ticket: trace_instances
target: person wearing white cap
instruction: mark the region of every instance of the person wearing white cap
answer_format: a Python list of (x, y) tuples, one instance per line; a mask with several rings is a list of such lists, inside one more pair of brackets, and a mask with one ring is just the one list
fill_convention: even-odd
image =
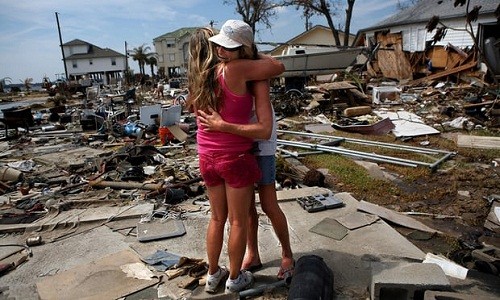
[[(253, 94), (261, 83), (255, 82), (277, 76), (285, 70), (282, 63), (270, 57), (258, 56), (253, 41), (253, 33), (248, 24), (237, 20), (228, 20), (219, 33), (209, 39), (213, 44), (207, 44), (210, 34), (206, 29), (195, 32), (190, 41), (188, 74), (189, 92), (188, 102), (193, 108), (198, 117), (197, 143), (199, 158), (200, 172), (206, 186), (211, 208), (211, 216), (207, 230), (207, 254), (209, 267), (207, 281), (205, 288), (206, 292), (215, 292), (220, 284), (226, 278), (226, 293), (238, 292), (249, 287), (254, 282), (251, 272), (240, 270), (245, 252), (247, 232), (247, 220), (253, 195), (254, 185), (259, 181), (261, 174), (255, 157), (252, 153), (253, 139), (225, 132), (206, 130), (199, 118), (200, 112), (208, 113), (215, 111), (228, 122), (239, 124), (249, 124), (254, 100)], [(228, 217), (230, 228), (228, 240), (229, 271), (219, 266), (219, 260), (222, 248), (224, 235), (224, 226)], [(268, 105), (258, 116), (260, 122), (271, 124), (273, 115)], [(262, 138), (270, 138), (272, 125), (262, 131)], [(262, 59), (249, 59), (258, 57)], [(216, 62), (217, 57), (221, 63)]]
[[(256, 153), (259, 165), (263, 175), (258, 185), (262, 208), (271, 221), (282, 246), (282, 260), (277, 278), (289, 281), (294, 271), (294, 260), (290, 244), (287, 220), (277, 201), (275, 186), (275, 159), (274, 155), (276, 148), (276, 125), (274, 121), (269, 125), (263, 125), (258, 122), (251, 125), (232, 124), (220, 118), (217, 128), (217, 112), (213, 112), (212, 124), (209, 115), (202, 115), (206, 121), (205, 126), (214, 126), (215, 130), (223, 131), (259, 140), (260, 152)], [(223, 60), (227, 59), (229, 52), (253, 48), (254, 54), (257, 54), (257, 49), (253, 41), (253, 32), (248, 24), (239, 20), (229, 20), (224, 23), (219, 34), (208, 39), (218, 45), (218, 55)], [(255, 271), (262, 267), (258, 247), (257, 231), (258, 227), (258, 216), (255, 207), (255, 201), (252, 201), (253, 206), (249, 215), (248, 243), (247, 251), (242, 264), (244, 270)], [(262, 102), (254, 104), (257, 110), (269, 104), (269, 86), (267, 82), (267, 96), (255, 97)], [(273, 139), (262, 138), (259, 134), (262, 127), (271, 126)], [(232, 74), (228, 74), (227, 78), (237, 78)], [(271, 114), (274, 118), (274, 110)]]
[(210, 38), (209, 40), (214, 43), (218, 45), (227, 49), (234, 49), (238, 48), (242, 46), (246, 46), (252, 48), (254, 44), (254, 35), (252, 30), (250, 26), (246, 23), (242, 21), (238, 20), (227, 20), (223, 25), (220, 32), (216, 35)]

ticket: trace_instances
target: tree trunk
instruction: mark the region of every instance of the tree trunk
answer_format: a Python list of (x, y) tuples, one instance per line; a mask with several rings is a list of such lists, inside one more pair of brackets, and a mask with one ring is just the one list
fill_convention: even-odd
[(328, 24), (332, 31), (335, 42), (335, 43), (337, 46), (341, 46), (341, 44), (338, 31), (333, 23), (333, 21), (330, 14), (325, 14), (325, 16), (327, 20)]
[(353, 45), (349, 45), (350, 27), (350, 25), (352, 17), (353, 8), (355, 1), (356, 0), (347, 0), (348, 6), (346, 10), (346, 19), (345, 23), (344, 40), (344, 46), (351, 46)]

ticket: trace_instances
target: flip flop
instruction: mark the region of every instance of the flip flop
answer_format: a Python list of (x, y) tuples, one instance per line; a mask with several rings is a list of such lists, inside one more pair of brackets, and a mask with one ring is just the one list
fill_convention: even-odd
[(285, 282), (289, 285), (294, 274), (295, 268), (295, 261), (294, 259), (292, 266), (288, 267), (289, 268), (284, 268), (280, 266), (279, 273), (278, 271), (277, 278), (280, 280), (285, 280)]
[(259, 264), (251, 266), (245, 269), (243, 269), (244, 271), (255, 272), (261, 269), (262, 269), (263, 266), (262, 263), (259, 263)]

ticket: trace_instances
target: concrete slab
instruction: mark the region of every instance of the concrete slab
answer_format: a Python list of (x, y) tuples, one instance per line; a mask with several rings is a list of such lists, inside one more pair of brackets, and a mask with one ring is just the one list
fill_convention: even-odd
[[(365, 299), (369, 296), (368, 289), (370, 285), (373, 265), (379, 263), (397, 262), (402, 263), (421, 262), (425, 256), (423, 252), (381, 219), (367, 226), (351, 230), (344, 239), (338, 241), (309, 231), (312, 227), (325, 218), (337, 219), (357, 211), (358, 201), (347, 193), (334, 194), (345, 203), (345, 207), (309, 213), (300, 207), (299, 203), (293, 199), (301, 196), (331, 191), (327, 189), (311, 188), (307, 189), (283, 191), (279, 192), (279, 203), (288, 218), (292, 248), (296, 259), (302, 256), (313, 254), (322, 257), (327, 265), (332, 269), (334, 276), (334, 288), (338, 299)], [(136, 236), (125, 236), (104, 225), (74, 236), (38, 246), (32, 248), (33, 256), (18, 268), (1, 277), (0, 287), (10, 287), (6, 295), (18, 299), (37, 299), (36, 282), (46, 276), (50, 276), (76, 266), (90, 264), (108, 255), (132, 248), (139, 257), (147, 257), (160, 249), (191, 258), (206, 258), (205, 234), (210, 214), (204, 209), (198, 212), (190, 212), (183, 221), (187, 233), (183, 236), (143, 243), (138, 241)], [(259, 221), (259, 243), (263, 268), (255, 273), (256, 282), (255, 287), (275, 283), (280, 263), (281, 248), (268, 219), (262, 214)], [(0, 244), (24, 244), (25, 240), (19, 235), (10, 234), (0, 238)], [(220, 265), (227, 265), (227, 245), (224, 244)], [(174, 282), (170, 282), (172, 294), (180, 294), (181, 289), (175, 289)], [(283, 293), (274, 297), (266, 295), (267, 299), (283, 299)], [(286, 296), (287, 288), (279, 288)], [(184, 290), (182, 297), (191, 292)]]

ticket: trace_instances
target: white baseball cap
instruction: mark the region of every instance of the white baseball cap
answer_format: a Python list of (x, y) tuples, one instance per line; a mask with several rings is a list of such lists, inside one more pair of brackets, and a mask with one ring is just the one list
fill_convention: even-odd
[(223, 25), (220, 32), (216, 35), (209, 38), (210, 41), (216, 44), (229, 49), (239, 47), (243, 45), (251, 47), (254, 41), (253, 31), (250, 26), (246, 23), (240, 20), (228, 20)]

